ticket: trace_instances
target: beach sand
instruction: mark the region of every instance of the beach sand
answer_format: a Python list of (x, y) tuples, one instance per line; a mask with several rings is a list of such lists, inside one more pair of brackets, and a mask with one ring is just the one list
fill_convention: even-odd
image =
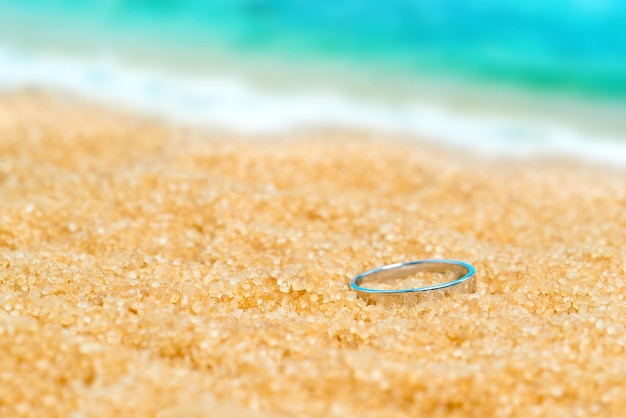
[[(566, 162), (490, 162), (371, 133), (310, 131), (247, 139), (223, 132), (199, 132), (65, 98), (34, 93), (6, 95), (0, 100), (0, 417), (255, 417), (620, 416), (626, 411), (626, 173)], [(414, 304), (369, 305), (347, 287), (352, 276), (383, 264), (426, 258), (454, 258), (473, 264), (477, 271), (477, 291)]]

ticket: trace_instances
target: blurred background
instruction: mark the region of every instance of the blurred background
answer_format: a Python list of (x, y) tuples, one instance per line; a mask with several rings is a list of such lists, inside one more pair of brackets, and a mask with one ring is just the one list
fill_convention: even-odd
[(498, 0), (335, 0), (331, 1), (287, 0), (0, 0), (0, 89), (9, 92), (32, 86), (91, 97), (187, 123), (206, 125), (218, 124), (251, 132), (306, 126), (337, 126), (407, 133), (434, 141), (491, 153), (576, 155), (626, 165), (626, 3), (615, 0), (525, 0), (503, 2)]

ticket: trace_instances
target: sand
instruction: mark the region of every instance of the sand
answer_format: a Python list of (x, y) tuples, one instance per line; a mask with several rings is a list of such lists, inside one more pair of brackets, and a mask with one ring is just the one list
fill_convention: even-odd
[[(311, 131), (248, 139), (221, 132), (199, 132), (67, 99), (37, 94), (17, 94), (0, 99), (0, 417), (257, 417), (620, 416), (626, 411), (626, 302), (626, 173), (572, 163), (491, 162), (430, 148), (418, 143), (365, 133)], [(370, 305), (347, 287), (351, 278), (360, 272), (389, 263), (426, 258), (451, 258), (469, 262), (477, 268), (477, 291), (410, 305)]]

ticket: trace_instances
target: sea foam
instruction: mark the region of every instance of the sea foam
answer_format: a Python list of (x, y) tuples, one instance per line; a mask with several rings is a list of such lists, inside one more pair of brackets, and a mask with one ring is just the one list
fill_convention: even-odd
[(419, 139), (492, 156), (512, 156), (526, 158), (542, 156), (582, 159), (626, 168), (626, 139), (617, 136), (591, 135), (566, 125), (500, 115), (470, 115), (446, 106), (417, 101), (406, 104), (392, 104), (374, 101), (365, 101), (337, 93), (306, 92), (288, 93), (263, 90), (241, 80), (227, 77), (193, 77), (159, 71), (132, 69), (110, 59), (88, 60), (40, 54), (30, 54), (0, 48), (0, 91), (34, 87), (66, 92), (145, 114), (200, 127), (220, 127), (246, 133), (266, 133), (304, 127), (335, 127), (359, 129), (414, 136)]

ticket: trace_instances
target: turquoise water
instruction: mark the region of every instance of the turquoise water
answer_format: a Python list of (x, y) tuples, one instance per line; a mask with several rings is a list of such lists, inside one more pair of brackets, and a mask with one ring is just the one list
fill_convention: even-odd
[(497, 0), (335, 0), (331, 1), (295, 0), (96, 0), (87, 1), (4, 0), (0, 4), (0, 44), (17, 45), (33, 43), (82, 48), (107, 48), (114, 51), (128, 47), (145, 48), (164, 55), (173, 50), (188, 50), (190, 55), (200, 57), (217, 48), (250, 55), (270, 56), (285, 60), (311, 60), (317, 63), (342, 63), (354, 68), (385, 67), (404, 74), (448, 76), (490, 83), (519, 86), (536, 90), (564, 92), (618, 99), (626, 99), (626, 3), (618, 0), (533, 0), (504, 2)]
[(551, 156), (589, 160), (626, 167), (626, 3), (615, 0), (535, 0), (517, 1), (485, 0), (203, 0), (0, 0), (0, 92), (35, 87), (77, 95), (158, 117), (210, 129), (216, 126), (253, 133), (316, 127), (336, 127), (406, 135), (442, 145), (497, 156)]

